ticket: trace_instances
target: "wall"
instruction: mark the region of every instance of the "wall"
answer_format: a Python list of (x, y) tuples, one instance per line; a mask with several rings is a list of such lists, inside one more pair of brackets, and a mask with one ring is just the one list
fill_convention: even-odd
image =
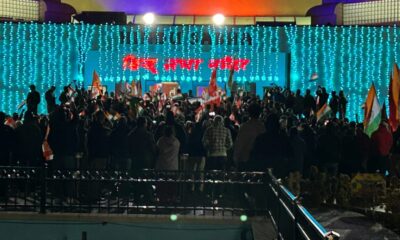
[[(325, 86), (329, 92), (343, 90), (348, 97), (349, 103), (347, 116), (352, 120), (362, 120), (363, 116), (362, 106), (365, 101), (370, 85), (375, 83), (380, 103), (387, 102), (387, 97), (389, 78), (394, 62), (400, 63), (400, 29), (396, 27), (302, 27), (295, 26), (277, 27), (249, 27), (215, 28), (207, 26), (173, 26), (143, 29), (138, 26), (128, 28), (117, 26), (103, 26), (72, 24), (68, 25), (44, 24), (0, 24), (1, 37), (0, 44), (0, 85), (0, 110), (9, 113), (16, 111), (16, 107), (26, 96), (29, 84), (36, 84), (42, 94), (52, 85), (56, 85), (58, 90), (75, 78), (80, 83), (90, 83), (92, 70), (97, 68), (104, 84), (112, 85), (125, 77), (128, 81), (140, 79), (162, 81), (180, 80), (186, 83), (197, 81), (201, 76), (206, 84), (211, 73), (207, 63), (199, 71), (177, 69), (174, 73), (161, 70), (158, 79), (143, 68), (135, 71), (123, 72), (121, 61), (124, 52), (134, 53), (141, 58), (159, 57), (162, 68), (163, 58), (174, 57), (206, 57), (207, 53), (212, 58), (219, 58), (225, 55), (235, 55), (239, 58), (250, 58), (251, 62), (246, 71), (238, 71), (234, 77), (237, 82), (262, 82), (266, 84), (277, 83), (271, 76), (278, 76), (282, 65), (280, 59), (268, 57), (278, 52), (290, 51), (290, 77), (292, 90), (301, 89), (303, 93), (308, 88), (314, 93), (318, 85)], [(252, 40), (251, 46), (243, 40), (240, 44), (228, 44), (234, 35), (242, 36), (245, 31)], [(200, 43), (200, 39), (188, 38), (197, 32), (199, 38), (207, 33), (211, 36), (207, 49)], [(227, 79), (230, 71), (226, 69), (218, 72), (220, 87)], [(101, 57), (92, 59), (89, 52), (97, 52), (105, 53)], [(165, 38), (150, 38), (156, 31), (164, 33)], [(139, 40), (141, 44), (128, 44), (127, 40)], [(41, 112), (45, 112), (45, 100), (40, 105)], [(175, 41), (179, 32), (182, 42)], [(318, 79), (311, 81), (311, 76), (318, 75)], [(216, 40), (219, 35), (221, 40)]]
[(291, 16), (296, 15), (304, 16), (308, 9), (321, 3), (321, 0), (234, 0), (150, 0), (68, 0), (62, 1), (73, 6), (78, 12), (83, 11), (122, 11), (127, 13), (138, 14), (149, 12), (154, 12), (161, 15), (212, 15), (218, 12), (228, 15), (244, 16), (267, 15), (275, 15), (273, 16), (287, 15)]
[(11, 221), (1, 220), (0, 225), (1, 239), (16, 240), (75, 240), (82, 239), (82, 231), (87, 233), (87, 240), (130, 240), (128, 239), (143, 240), (171, 239), (178, 240), (185, 240), (189, 239), (194, 240), (214, 239), (225, 240), (242, 240), (242, 231), (247, 232), (245, 240), (252, 240), (251, 233), (249, 229), (250, 225), (210, 225), (173, 223), (137, 223), (133, 224), (129, 223), (111, 223), (103, 224), (99, 222), (83, 222), (55, 221)]

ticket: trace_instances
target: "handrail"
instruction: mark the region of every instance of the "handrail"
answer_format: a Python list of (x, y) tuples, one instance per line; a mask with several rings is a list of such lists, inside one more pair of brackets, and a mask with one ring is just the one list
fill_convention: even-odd
[[(199, 210), (216, 211), (246, 212), (248, 210), (260, 211), (269, 215), (280, 239), (297, 240), (306, 239), (337, 240), (340, 236), (336, 232), (326, 230), (310, 213), (307, 209), (303, 207), (297, 197), (286, 188), (272, 173), (271, 168), (266, 172), (236, 172), (214, 171), (194, 172), (145, 170), (137, 172), (104, 170), (100, 171), (94, 170), (50, 170), (45, 167), (20, 167), (0, 166), (0, 181), (11, 183), (21, 181), (25, 181), (29, 187), (36, 186), (32, 191), (36, 191), (38, 198), (32, 205), (18, 205), (16, 197), (12, 198), (16, 201), (7, 203), (5, 207), (10, 206), (25, 211), (26, 207), (39, 208), (42, 214), (57, 207), (64, 208), (63, 203), (59, 205), (53, 204), (54, 196), (58, 197), (61, 193), (54, 188), (74, 184), (79, 184), (83, 187), (93, 183), (94, 189), (99, 191), (100, 185), (109, 186), (116, 186), (120, 189), (129, 188), (128, 186), (142, 184), (140, 190), (146, 192), (143, 187), (160, 184), (176, 184), (173, 186), (182, 186), (186, 184), (207, 184), (216, 188), (223, 185), (252, 186), (262, 189), (261, 193), (266, 193), (266, 204), (261, 209), (257, 206), (250, 209), (235, 205), (225, 205), (221, 206), (201, 204), (186, 205), (179, 202), (165, 205), (153, 202), (137, 203), (133, 206), (128, 205), (120, 206), (117, 200), (117, 211), (126, 209), (127, 211), (140, 209), (155, 210), (184, 210), (191, 209), (195, 211)], [(111, 209), (111, 199), (104, 206), (100, 203), (83, 202), (73, 203), (67, 206), (74, 211), (83, 207), (89, 207), (97, 206), (100, 210), (106, 208)], [(132, 197), (128, 195), (122, 195), (121, 199), (128, 203)], [(239, 186), (238, 191), (247, 191), (249, 190)], [(264, 198), (259, 200), (264, 201), (265, 194), (256, 196)]]
[(337, 240), (341, 237), (339, 234), (333, 231), (327, 231), (310, 213), (300, 202), (297, 197), (286, 188), (282, 184), (272, 173), (272, 169), (268, 169), (267, 174), (267, 193), (269, 193), (267, 199), (268, 203), (267, 210), (278, 233), (280, 239), (287, 239), (291, 240), (306, 239)]

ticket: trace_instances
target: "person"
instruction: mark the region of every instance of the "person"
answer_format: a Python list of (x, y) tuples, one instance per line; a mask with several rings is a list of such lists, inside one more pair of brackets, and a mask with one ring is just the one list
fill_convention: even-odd
[(137, 127), (129, 133), (129, 144), (130, 154), (132, 162), (132, 169), (136, 171), (144, 169), (154, 169), (155, 162), (156, 156), (156, 144), (152, 133), (147, 130), (148, 123), (146, 117), (139, 117), (137, 120)]
[(88, 131), (87, 136), (88, 146), (89, 164), (92, 169), (99, 170), (105, 170), (107, 167), (108, 159), (110, 155), (110, 138), (111, 130), (106, 125), (106, 119), (105, 115), (103, 111), (97, 111), (94, 115), (94, 120)]
[(304, 115), (307, 119), (310, 115), (312, 110), (313, 111), (316, 112), (316, 103), (314, 98), (311, 94), (311, 92), (308, 88), (304, 97)]
[(40, 166), (42, 162), (42, 149), (43, 137), (40, 129), (38, 125), (38, 122), (31, 111), (27, 111), (24, 116), (24, 120), (22, 125), (16, 129), (16, 146), (15, 157), (18, 165), (25, 166), (30, 166), (34, 167), (36, 166)]
[(253, 102), (248, 108), (248, 112), (251, 119), (240, 126), (238, 134), (236, 140), (234, 144), (234, 161), (239, 171), (243, 171), (247, 170), (247, 163), (249, 160), (251, 151), (255, 140), (257, 136), (263, 133), (265, 129), (263, 122), (259, 120), (260, 112), (261, 114), (261, 109), (259, 105)]
[(386, 174), (386, 172), (389, 168), (390, 164), (389, 163), (389, 156), (393, 143), (393, 137), (388, 124), (386, 121), (382, 121), (380, 124), (378, 129), (372, 134), (371, 139), (371, 157), (369, 162), (368, 167), (369, 172), (379, 172), (382, 174)]
[(174, 114), (171, 110), (167, 110), (165, 124), (159, 126), (156, 131), (156, 140), (158, 140), (163, 134), (164, 129), (168, 126), (172, 127), (172, 128), (177, 139), (179, 140), (180, 144), (180, 153), (184, 153), (186, 151), (185, 149), (187, 140), (187, 136), (184, 128), (180, 123), (175, 120)]
[(317, 92), (316, 109), (318, 111), (320, 109), (327, 103), (329, 96), (326, 90), (326, 88), (320, 87), (319, 88)]
[(39, 92), (36, 91), (36, 89), (35, 85), (30, 85), (30, 91), (27, 97), (26, 103), (27, 105), (27, 112), (29, 112), (33, 114), (33, 115), (37, 115), (38, 111), (38, 105), (40, 102), (40, 96)]
[(178, 167), (179, 163), (179, 151), (180, 143), (177, 138), (173, 135), (173, 131), (172, 127), (168, 126), (167, 125), (164, 131), (164, 135), (157, 141), (158, 157), (156, 163), (156, 167), (154, 167), (158, 170), (163, 170), (176, 171), (180, 168)]
[(78, 137), (77, 132), (77, 122), (70, 111), (61, 107), (57, 107), (53, 113), (50, 117), (49, 124), (49, 129), (48, 142), (54, 154), (54, 167), (58, 169), (74, 169), (78, 166), (75, 160), (75, 154), (77, 150)]
[(47, 91), (46, 91), (45, 95), (45, 99), (47, 104), (47, 110), (48, 114), (52, 113), (55, 110), (56, 106), (56, 99), (54, 95), (54, 93), (56, 88), (57, 87), (53, 86)]
[(304, 158), (303, 175), (304, 176), (308, 177), (310, 173), (310, 170), (312, 166), (318, 166), (318, 163), (316, 157), (316, 135), (312, 128), (308, 124), (302, 123), (301, 123), (299, 127), (300, 133), (301, 138), (305, 141), (306, 145), (306, 150)]
[[(158, 156), (155, 167), (156, 170), (169, 171), (177, 171), (179, 168), (179, 153), (180, 143), (178, 139), (174, 135), (173, 128), (170, 126), (166, 126), (164, 130), (164, 135), (157, 141)], [(156, 185), (158, 190), (157, 193), (159, 197), (161, 202), (175, 202), (178, 196), (178, 189), (176, 184), (172, 183), (158, 183)], [(174, 172), (167, 172), (167, 175), (171, 174), (173, 178)]]
[(294, 114), (299, 117), (303, 114), (304, 110), (304, 98), (301, 94), (301, 93), (300, 89), (297, 89), (294, 101), (294, 105), (293, 110), (294, 110)]
[(130, 148), (129, 143), (129, 127), (127, 123), (127, 118), (123, 115), (116, 124), (116, 126), (112, 132), (110, 137), (111, 147), (111, 158), (112, 156), (111, 165), (114, 169), (121, 170), (131, 170), (131, 158), (129, 150)]
[(347, 102), (348, 104), (348, 102), (345, 96), (343, 91), (340, 91), (339, 94), (339, 99), (338, 103), (339, 101), (338, 107), (339, 115), (339, 119), (343, 120), (346, 116)]
[(287, 97), (286, 95), (285, 107), (288, 109), (293, 109), (295, 102), (295, 97), (292, 91), (288, 90), (286, 92)]
[[(4, 124), (6, 120), (6, 114), (2, 112), (0, 112), (0, 166), (8, 166), (12, 163), (11, 162), (12, 155), (15, 150), (16, 145), (16, 141), (14, 129), (9, 126), (5, 124)], [(0, 179), (0, 200), (5, 200), (3, 199), (6, 195), (7, 191), (7, 180), (3, 179)]]
[(362, 167), (362, 157), (358, 155), (358, 150), (356, 134), (356, 130), (355, 123), (351, 123), (344, 131), (344, 135), (342, 138), (342, 150), (341, 157), (342, 155), (341, 161), (339, 164), (339, 169), (341, 173), (348, 174), (356, 173), (360, 171)]
[(322, 171), (333, 176), (336, 176), (338, 172), (338, 169), (341, 156), (341, 148), (340, 139), (337, 134), (336, 126), (333, 122), (329, 122), (326, 126), (325, 130), (320, 136), (317, 140), (317, 155)]
[(280, 125), (278, 116), (275, 114), (270, 114), (267, 118), (265, 125), (265, 132), (259, 135), (255, 140), (251, 154), (249, 165), (249, 170), (260, 171), (267, 171), (268, 168), (271, 168), (276, 177), (280, 178), (281, 177), (286, 176), (287, 171), (287, 167), (288, 147), (289, 146), (287, 137), (280, 131)]
[(367, 134), (365, 133), (364, 129), (364, 125), (361, 123), (357, 125), (355, 140), (356, 142), (356, 146), (355, 153), (360, 162), (360, 167), (359, 171), (363, 173), (367, 171), (367, 168), (369, 161), (371, 153), (370, 148), (371, 141)]
[(338, 111), (339, 107), (339, 98), (336, 94), (336, 91), (332, 91), (331, 96), (331, 98), (329, 102), (329, 107), (331, 108), (332, 114), (331, 116), (334, 118), (338, 117), (337, 116)]
[(203, 145), (207, 152), (207, 157), (205, 169), (210, 170), (225, 170), (227, 158), (227, 151), (231, 148), (233, 144), (230, 131), (223, 125), (223, 120), (222, 116), (218, 115), (214, 118), (212, 125), (208, 128), (206, 130), (203, 137), (202, 141)]
[(59, 98), (59, 102), (60, 100), (61, 105), (65, 105), (69, 100), (68, 94), (69, 88), (68, 86), (64, 86), (63, 91), (60, 95)]
[(301, 174), (303, 174), (304, 166), (304, 157), (306, 153), (306, 145), (305, 141), (301, 138), (296, 127), (292, 127), (289, 132), (289, 138), (290, 152), (289, 165), (291, 169), (291, 172), (297, 172)]
[(5, 124), (6, 118), (6, 114), (2, 112), (0, 112), (0, 166), (6, 166), (10, 165), (12, 156), (12, 154), (16, 149), (15, 150), (16, 144), (16, 140), (15, 133), (14, 129), (9, 126)]
[[(188, 161), (185, 165), (185, 171), (192, 171), (200, 174), (200, 179), (204, 179), (204, 173), (203, 173), (205, 166), (205, 159), (206, 153), (204, 147), (202, 143), (202, 139), (204, 134), (204, 130), (201, 122), (195, 122), (197, 123), (192, 123), (188, 130), (188, 148), (187, 148), (189, 156)], [(202, 191), (204, 190), (204, 184), (199, 184), (199, 190)], [(197, 184), (193, 184), (191, 190), (194, 191)]]

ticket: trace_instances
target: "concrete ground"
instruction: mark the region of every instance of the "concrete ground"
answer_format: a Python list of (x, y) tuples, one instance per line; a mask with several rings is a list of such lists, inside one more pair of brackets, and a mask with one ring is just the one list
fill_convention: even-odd
[(372, 221), (362, 214), (349, 211), (341, 210), (314, 210), (316, 209), (310, 211), (317, 220), (327, 229), (337, 232), (341, 235), (341, 240), (366, 240), (364, 239), (373, 240), (400, 240), (400, 236), (388, 229), (383, 226), (379, 223)]

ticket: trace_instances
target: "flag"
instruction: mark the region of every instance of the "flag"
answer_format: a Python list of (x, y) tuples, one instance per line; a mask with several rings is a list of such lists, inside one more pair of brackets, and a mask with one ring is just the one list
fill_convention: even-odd
[(234, 66), (232, 63), (232, 67), (231, 67), (229, 76), (228, 81), (228, 85), (229, 89), (231, 89), (232, 91), (233, 81), (234, 70)]
[(16, 128), (16, 121), (11, 117), (7, 117), (4, 123), (4, 125), (6, 125), (14, 129)]
[(130, 86), (127, 82), (123, 82), (121, 81), (117, 83), (115, 83), (115, 96), (117, 99), (121, 97), (123, 97), (128, 93), (132, 91), (131, 88), (131, 84)]
[(21, 102), (17, 107), (18, 111), (19, 110), (26, 104), (26, 100), (25, 100), (21, 101)]
[(387, 121), (388, 119), (386, 109), (385, 103), (384, 103), (381, 110), (381, 121)]
[(138, 93), (137, 88), (137, 87), (136, 83), (133, 79), (129, 88), (130, 90), (130, 95), (133, 96), (137, 96)]
[(217, 90), (216, 75), (216, 68), (214, 68), (211, 76), (208, 89), (208, 93), (210, 97), (212, 97), (216, 95), (217, 94)]
[(44, 140), (43, 144), (42, 145), (43, 156), (46, 161), (50, 161), (54, 159), (54, 155), (52, 149), (51, 149), (49, 144), (47, 140)]
[(204, 105), (202, 105), (198, 107), (195, 111), (195, 120), (196, 122), (200, 122), (202, 119), (203, 114), (204, 110)]
[(309, 81), (309, 82), (313, 82), (317, 81), (319, 77), (318, 73), (314, 72), (311, 76), (311, 77)]
[(318, 123), (321, 120), (323, 120), (330, 117), (331, 109), (328, 105), (326, 102), (317, 112), (316, 115)]
[(379, 104), (378, 99), (376, 94), (376, 90), (374, 85), (373, 83), (368, 93), (367, 99), (365, 105), (364, 124), (364, 128), (367, 135), (371, 136), (374, 131), (377, 130), (381, 121), (381, 108)]
[(92, 98), (96, 98), (97, 96), (102, 94), (102, 87), (100, 79), (98, 75), (95, 70), (93, 71), (92, 86), (91, 90), (92, 94)]
[(399, 101), (400, 97), (400, 81), (399, 70), (397, 64), (395, 63), (393, 67), (393, 69), (390, 81), (389, 90), (389, 123), (393, 132), (395, 132), (397, 129), (399, 125), (400, 119)]
[(54, 155), (52, 150), (49, 144), (47, 139), (50, 131), (50, 127), (48, 126), (46, 130), (46, 133), (45, 138), (42, 144), (42, 148), (43, 156), (46, 161), (49, 161), (54, 159)]

